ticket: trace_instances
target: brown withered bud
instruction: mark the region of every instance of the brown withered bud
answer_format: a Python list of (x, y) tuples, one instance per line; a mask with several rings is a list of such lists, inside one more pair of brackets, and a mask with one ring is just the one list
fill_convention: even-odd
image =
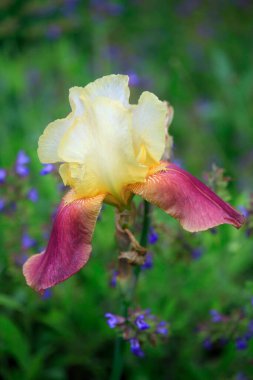
[(129, 247), (131, 242), (130, 234), (129, 228), (131, 228), (135, 221), (136, 215), (136, 208), (133, 202), (132, 202), (131, 206), (131, 210), (125, 210), (122, 212), (118, 212), (120, 211), (116, 210), (116, 216), (115, 220), (116, 228), (116, 240), (120, 250), (128, 250)]
[(131, 265), (143, 265), (145, 261), (145, 254), (140, 254), (139, 252), (133, 251), (130, 251), (126, 252), (121, 252), (119, 258), (120, 262), (123, 259), (127, 260), (127, 262)]

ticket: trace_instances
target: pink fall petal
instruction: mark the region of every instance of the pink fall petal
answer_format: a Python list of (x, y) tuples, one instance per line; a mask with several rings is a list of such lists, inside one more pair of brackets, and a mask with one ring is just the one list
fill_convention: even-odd
[(74, 199), (70, 191), (62, 201), (56, 215), (48, 244), (46, 250), (39, 254), (34, 255), (27, 260), (23, 267), (23, 272), (28, 285), (41, 293), (46, 289), (55, 285), (67, 279), (81, 269), (88, 262), (91, 252), (91, 239), (104, 196), (100, 195), (92, 198), (80, 199)]
[(244, 217), (228, 204), (221, 199), (211, 190), (199, 180), (184, 170), (172, 163), (166, 163), (166, 169), (149, 176), (144, 184), (139, 183), (129, 186), (129, 190), (143, 197), (143, 198), (159, 207), (175, 218), (179, 220), (183, 228), (191, 232), (203, 231), (221, 224), (231, 224), (239, 229), (244, 222)]

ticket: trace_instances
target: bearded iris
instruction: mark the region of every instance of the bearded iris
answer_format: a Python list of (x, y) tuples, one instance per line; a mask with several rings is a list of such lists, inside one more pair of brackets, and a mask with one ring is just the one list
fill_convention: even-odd
[(128, 75), (110, 75), (99, 79), (83, 88), (78, 86), (70, 89), (71, 112), (66, 118), (57, 120), (49, 124), (39, 140), (38, 154), (40, 161), (44, 164), (60, 163), (59, 172), (65, 185), (71, 188), (60, 204), (55, 218), (47, 247), (42, 253), (31, 256), (24, 266), (24, 274), (28, 284), (40, 292), (65, 280), (78, 271), (86, 264), (90, 256), (92, 235), (103, 201), (123, 210), (128, 207), (135, 194), (156, 205), (175, 218), (179, 220), (183, 228), (191, 232), (200, 231), (225, 223), (231, 224), (239, 228), (243, 222), (243, 217), (196, 178), (169, 161), (161, 161), (167, 138), (165, 130), (172, 119), (173, 109), (149, 92), (143, 92), (136, 106), (129, 103)]

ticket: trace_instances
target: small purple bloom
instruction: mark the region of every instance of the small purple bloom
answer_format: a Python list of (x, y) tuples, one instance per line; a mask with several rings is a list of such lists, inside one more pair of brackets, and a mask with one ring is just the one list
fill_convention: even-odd
[(240, 211), (245, 217), (246, 219), (249, 215), (249, 212), (247, 208), (243, 206), (238, 206), (238, 208)]
[(27, 198), (30, 200), (35, 203), (36, 202), (38, 201), (38, 193), (37, 189), (33, 188), (32, 188), (28, 191)]
[(165, 321), (161, 321), (161, 322), (157, 324), (156, 329), (156, 333), (162, 335), (168, 335), (168, 325)]
[(17, 165), (25, 165), (29, 163), (30, 161), (30, 159), (26, 153), (22, 150), (20, 150), (17, 155), (16, 164)]
[(107, 0), (91, 0), (90, 2), (93, 9), (95, 11), (102, 14), (114, 16), (120, 15), (123, 11), (124, 10), (124, 6), (121, 4), (114, 3)]
[(193, 260), (199, 260), (203, 254), (203, 249), (201, 248), (194, 248), (191, 253), (191, 256)]
[(75, 12), (77, 4), (78, 4), (79, 0), (65, 0), (64, 3), (64, 13), (67, 15), (72, 13)]
[(140, 343), (137, 338), (131, 338), (130, 341), (130, 348), (132, 353), (136, 356), (140, 357), (144, 357), (144, 353), (141, 348)]
[(212, 347), (212, 340), (211, 342), (210, 338), (206, 338), (203, 343), (203, 347), (207, 350), (210, 350)]
[(112, 277), (111, 277), (109, 285), (113, 288), (115, 288), (117, 284), (117, 280), (118, 272), (117, 270), (113, 270)]
[(46, 164), (44, 165), (43, 166), (43, 167), (40, 172), (40, 176), (41, 175), (43, 176), (51, 173), (55, 170), (55, 166), (52, 164)]
[(4, 210), (5, 204), (5, 200), (2, 198), (0, 198), (0, 212)]
[(0, 184), (3, 184), (5, 181), (7, 174), (6, 170), (2, 168), (0, 168)]
[(29, 168), (24, 165), (16, 165), (16, 173), (21, 177), (27, 177), (29, 174)]
[(238, 338), (237, 338), (235, 342), (236, 348), (238, 350), (245, 350), (247, 347), (247, 339), (244, 337), (240, 337)]
[(115, 328), (118, 322), (118, 320), (117, 316), (114, 315), (110, 313), (106, 313), (105, 316), (107, 319), (107, 324), (108, 324), (110, 328)]
[(122, 13), (124, 10), (124, 6), (122, 4), (110, 3), (109, 2), (107, 10), (109, 15), (116, 16), (122, 14)]
[(52, 24), (54, 25), (50, 25), (47, 30), (46, 34), (47, 38), (51, 40), (55, 40), (59, 38), (61, 35), (62, 31), (60, 26), (56, 24)]
[(135, 320), (135, 325), (137, 326), (139, 330), (145, 330), (150, 328), (149, 324), (147, 323), (146, 323), (144, 315), (139, 315)]
[(34, 246), (36, 242), (33, 238), (32, 238), (26, 233), (24, 233), (22, 237), (22, 248), (24, 249), (28, 249)]
[(15, 169), (16, 173), (21, 177), (25, 177), (29, 175), (29, 169), (26, 165), (30, 162), (30, 159), (26, 153), (22, 150), (20, 150), (17, 155)]
[(29, 256), (25, 254), (21, 254), (21, 255), (15, 257), (15, 264), (18, 266), (23, 266), (25, 262), (26, 262), (29, 257)]
[(144, 264), (141, 267), (141, 269), (145, 270), (147, 269), (151, 269), (153, 266), (153, 258), (152, 254), (148, 252), (146, 255)]
[(222, 321), (222, 317), (217, 311), (213, 309), (213, 310), (210, 311), (210, 315), (211, 315), (212, 322), (217, 323), (221, 322)]
[(248, 326), (248, 331), (249, 331), (253, 333), (253, 320), (250, 320)]
[(148, 243), (152, 245), (156, 243), (158, 240), (158, 235), (154, 229), (155, 228), (151, 227), (150, 228), (148, 236)]
[(134, 87), (139, 85), (140, 84), (140, 80), (139, 76), (135, 73), (134, 72), (131, 72), (127, 73), (129, 77), (129, 86), (133, 86)]
[(47, 288), (47, 290), (46, 288), (41, 298), (42, 300), (46, 300), (51, 298), (52, 296), (52, 290), (51, 288)]
[(248, 380), (248, 378), (241, 372), (240, 372), (236, 374), (236, 380)]

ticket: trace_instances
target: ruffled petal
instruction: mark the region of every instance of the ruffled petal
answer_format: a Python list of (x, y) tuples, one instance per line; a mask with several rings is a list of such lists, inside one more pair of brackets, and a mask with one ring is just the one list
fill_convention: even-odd
[(231, 224), (239, 229), (244, 222), (244, 217), (228, 204), (221, 199), (210, 189), (196, 178), (182, 169), (173, 164), (168, 163), (164, 170), (149, 176), (144, 184), (135, 184), (128, 187), (133, 193), (143, 196), (143, 198), (161, 208), (169, 214), (180, 221), (183, 228), (191, 232), (195, 232), (205, 230), (221, 224)]
[(87, 85), (84, 89), (86, 94), (92, 101), (99, 97), (106, 97), (119, 102), (127, 108), (129, 104), (130, 91), (128, 86), (129, 78), (127, 75), (109, 75), (98, 79), (91, 83)]
[(65, 167), (61, 169), (61, 175), (63, 175), (64, 181), (74, 187), (77, 192), (85, 197), (94, 196), (98, 193), (109, 193), (120, 199), (124, 187), (128, 184), (144, 181), (149, 169), (137, 161), (135, 156), (132, 139), (131, 120), (131, 115), (129, 110), (124, 107), (117, 101), (107, 98), (98, 96), (93, 102), (86, 115), (78, 120), (65, 134), (59, 146), (59, 154), (62, 160), (69, 163), (67, 168)]
[(72, 118), (71, 113), (69, 116), (63, 119), (58, 119), (48, 125), (43, 134), (40, 136), (38, 146), (38, 154), (39, 160), (43, 163), (55, 163), (61, 161), (61, 160), (58, 154), (58, 149), (60, 142), (68, 128), (70, 128), (72, 122)]
[(91, 240), (96, 221), (100, 210), (104, 195), (100, 195), (94, 198), (80, 199), (75, 199), (70, 191), (62, 201), (57, 212), (47, 247), (45, 251), (29, 258), (23, 267), (23, 271), (27, 284), (36, 290), (41, 293), (46, 289), (55, 285), (65, 280), (81, 269), (87, 262), (90, 256), (91, 250)]
[(76, 118), (83, 115), (85, 111), (85, 107), (84, 103), (82, 99), (82, 95), (84, 92), (84, 88), (75, 86), (75, 87), (70, 88), (69, 93), (69, 99), (72, 111)]
[(149, 92), (143, 92), (139, 100), (138, 105), (133, 107), (133, 137), (135, 152), (141, 163), (151, 165), (159, 162), (165, 149), (165, 128), (168, 117), (168, 111), (167, 104), (161, 101), (153, 94)]

